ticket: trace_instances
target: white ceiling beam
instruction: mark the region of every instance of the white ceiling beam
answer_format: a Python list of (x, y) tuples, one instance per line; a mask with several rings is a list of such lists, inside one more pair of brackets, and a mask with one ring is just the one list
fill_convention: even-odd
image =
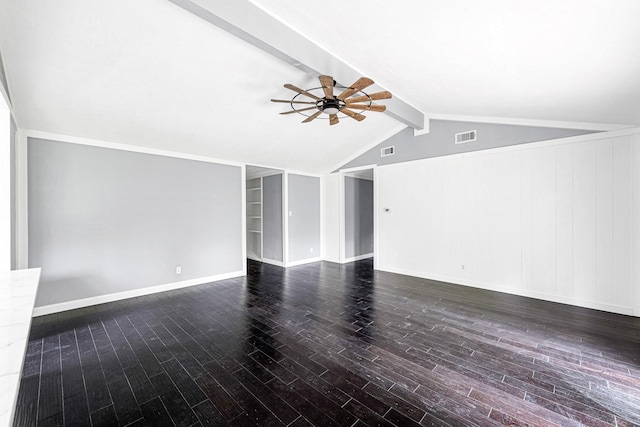
[[(212, 0), (170, 0), (171, 2), (222, 29), (303, 71), (314, 77), (324, 74), (335, 76), (336, 82), (341, 85), (348, 86), (364, 74), (305, 37), (247, 0), (222, 1)], [(397, 120), (419, 131), (428, 131), (428, 120), (421, 111), (394, 95), (392, 99), (385, 101), (387, 114)], [(387, 89), (375, 84), (369, 92), (375, 92)]]

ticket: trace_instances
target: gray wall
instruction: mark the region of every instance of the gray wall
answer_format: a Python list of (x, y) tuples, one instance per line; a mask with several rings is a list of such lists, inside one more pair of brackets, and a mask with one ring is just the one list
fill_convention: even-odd
[(288, 204), (290, 213), (289, 222), (289, 262), (294, 262), (321, 256), (320, 245), (321, 240), (320, 205), (321, 196), (320, 191), (320, 179), (316, 177), (288, 174)]
[(14, 120), (13, 116), (11, 116), (10, 125), (10, 223), (11, 233), (10, 237), (11, 241), (10, 246), (11, 255), (10, 266), (11, 270), (17, 269), (17, 213), (16, 209), (17, 205), (16, 198), (16, 138), (17, 126)]
[[(414, 137), (412, 128), (408, 128), (395, 135), (353, 160), (341, 166), (338, 170), (359, 166), (376, 164), (381, 165), (391, 164), (426, 158), (436, 157), (500, 147), (560, 138), (591, 133), (595, 131), (585, 130), (494, 124), (436, 120), (430, 120), (430, 133)], [(454, 144), (454, 137), (456, 133), (469, 131), (477, 129), (477, 141), (461, 144)], [(395, 154), (391, 156), (380, 157), (380, 149), (389, 146), (395, 146)]]
[[(244, 183), (239, 167), (29, 138), (28, 145), (28, 189), (29, 267), (43, 267), (36, 306), (40, 306), (232, 272), (242, 271), (242, 218), (241, 187)], [(182, 275), (175, 275), (175, 267), (182, 266)]]
[(345, 179), (345, 258), (351, 258), (372, 253), (374, 250), (374, 243), (373, 239), (374, 231), (373, 215), (374, 211), (373, 198), (373, 181), (369, 180), (356, 178), (347, 176)]
[(263, 184), (262, 188), (263, 196), (263, 258), (283, 262), (283, 232), (282, 183), (282, 174), (277, 174), (263, 177)]

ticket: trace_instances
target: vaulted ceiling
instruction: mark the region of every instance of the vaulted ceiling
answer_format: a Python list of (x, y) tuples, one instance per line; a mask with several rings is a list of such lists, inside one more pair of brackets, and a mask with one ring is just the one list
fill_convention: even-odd
[[(193, 154), (264, 166), (319, 173), (329, 172), (347, 160), (409, 126), (426, 133), (429, 118), (605, 130), (640, 125), (640, 24), (640, 3), (636, 0), (542, 0), (441, 1), (409, 0), (394, 2), (365, 0), (308, 2), (304, 1), (124, 0), (93, 2), (82, 0), (1, 0), (0, 5), (0, 47), (14, 116), (20, 128)], [(361, 122), (344, 118), (339, 125), (329, 127), (327, 119), (301, 125), (302, 115), (278, 115), (289, 106), (268, 101), (272, 98), (288, 99), (296, 94), (282, 87), (287, 82), (302, 88), (318, 87), (317, 74), (329, 74), (345, 86), (364, 75), (376, 81), (375, 90), (390, 90), (395, 98), (388, 101), (389, 113), (366, 113), (367, 119)]]

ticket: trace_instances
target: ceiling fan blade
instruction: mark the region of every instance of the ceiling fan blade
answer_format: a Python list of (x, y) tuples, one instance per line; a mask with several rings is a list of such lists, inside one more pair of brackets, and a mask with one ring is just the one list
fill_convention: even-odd
[(350, 103), (367, 101), (372, 100), (388, 99), (392, 98), (392, 94), (390, 92), (386, 91), (381, 91), (383, 92), (379, 92), (361, 96), (356, 97), (346, 100)]
[(320, 75), (319, 78), (322, 88), (326, 97), (330, 99), (334, 99), (333, 91), (334, 83), (333, 77), (324, 75)]
[(362, 77), (359, 79), (348, 88), (336, 97), (340, 100), (344, 100), (348, 97), (361, 90), (373, 84), (375, 82), (367, 77)]
[(302, 111), (306, 111), (316, 109), (318, 108), (314, 106), (315, 107), (310, 107), (297, 110), (293, 110), (279, 113), (282, 115), (291, 114), (296, 113)]
[(337, 115), (338, 114), (330, 114), (330, 125), (334, 125), (339, 123), (339, 119)]
[(316, 100), (321, 100), (321, 98), (306, 91), (295, 86), (291, 84), (285, 84), (284, 87), (291, 90), (309, 97)]
[(346, 108), (341, 109), (343, 110), (339, 110), (343, 113), (358, 121), (361, 121), (365, 119), (367, 117), (363, 115), (350, 110)]
[(300, 104), (305, 104), (316, 105), (316, 102), (308, 101), (301, 101), (285, 100), (271, 99), (271, 102), (287, 103)]
[(347, 102), (346, 107), (354, 109), (365, 110), (373, 111), (378, 112), (384, 112), (386, 109), (386, 105), (378, 105), (360, 104), (356, 104), (348, 103)]
[(302, 123), (306, 123), (310, 122), (320, 115), (321, 113), (322, 115), (322, 111), (321, 110), (310, 116), (306, 119), (302, 121)]

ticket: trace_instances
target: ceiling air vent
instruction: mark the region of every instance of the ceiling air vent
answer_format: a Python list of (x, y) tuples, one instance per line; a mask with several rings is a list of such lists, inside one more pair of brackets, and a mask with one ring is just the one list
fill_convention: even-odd
[(458, 133), (455, 134), (455, 144), (460, 144), (469, 142), (477, 140), (476, 139), (476, 130), (472, 130), (470, 131)]
[(381, 149), (381, 157), (390, 156), (395, 154), (395, 148), (394, 146), (390, 146)]

